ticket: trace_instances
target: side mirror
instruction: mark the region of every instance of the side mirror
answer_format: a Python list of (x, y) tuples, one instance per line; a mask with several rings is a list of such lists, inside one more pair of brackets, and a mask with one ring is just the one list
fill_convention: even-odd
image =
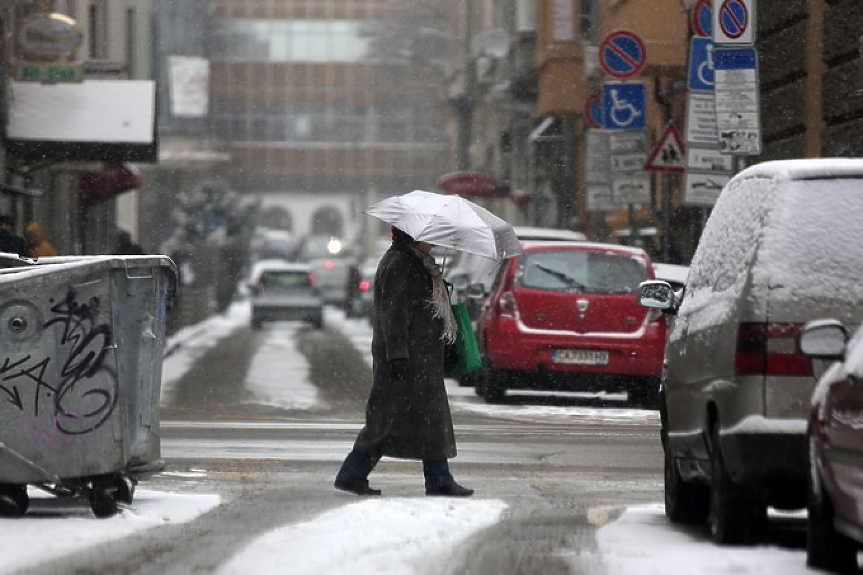
[(841, 322), (832, 319), (809, 321), (804, 327), (798, 340), (798, 347), (801, 353), (813, 358), (832, 360), (840, 360), (844, 358), (848, 335), (847, 330)]
[(667, 312), (675, 311), (678, 304), (678, 299), (673, 289), (670, 284), (664, 281), (656, 280), (650, 280), (641, 283), (638, 288), (637, 297), (638, 303), (643, 306), (648, 308), (661, 310)]
[(247, 285), (248, 288), (250, 293), (256, 296), (260, 294), (260, 286), (256, 283), (249, 282)]

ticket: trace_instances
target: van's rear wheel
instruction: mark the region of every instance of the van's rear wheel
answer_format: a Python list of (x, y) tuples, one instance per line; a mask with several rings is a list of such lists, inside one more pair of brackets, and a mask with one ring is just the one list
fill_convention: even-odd
[(734, 483), (726, 468), (720, 447), (718, 428), (712, 432), (711, 459), (710, 514), (710, 528), (713, 541), (718, 544), (730, 545), (737, 544), (754, 544), (766, 529), (767, 515), (767, 505), (750, 491)]
[(673, 454), (667, 446), (664, 451), (665, 514), (672, 523), (699, 523), (705, 521), (709, 515), (710, 503), (710, 493), (706, 486), (685, 482), (678, 471)]

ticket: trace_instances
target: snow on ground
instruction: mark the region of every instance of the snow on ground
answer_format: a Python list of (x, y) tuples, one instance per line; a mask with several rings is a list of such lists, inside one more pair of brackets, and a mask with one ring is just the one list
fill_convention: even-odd
[[(238, 554), (219, 572), (225, 574), (279, 572), (289, 563), (293, 574), (350, 572), (355, 575), (378, 573), (447, 573), (441, 566), (450, 549), (477, 531), (496, 522), (506, 507), (502, 501), (478, 499), (462, 500), (381, 497), (353, 502), (304, 523), (284, 526), (256, 540)], [(597, 552), (609, 575), (631, 575), (679, 573), (708, 573), (719, 575), (747, 573), (793, 575), (817, 572), (806, 568), (805, 548), (786, 549), (765, 545), (749, 548), (716, 546), (705, 536), (672, 526), (664, 516), (662, 503), (628, 508), (618, 520), (609, 522), (608, 509), (591, 509), (591, 520), (600, 527), (597, 537)], [(553, 394), (556, 398), (569, 395), (612, 403), (620, 400), (621, 407), (552, 406), (509, 404), (490, 405), (477, 398), (472, 388), (461, 387), (453, 380), (446, 380), (453, 410), (517, 420), (567, 423), (577, 418), (580, 423), (657, 422), (657, 412), (623, 407), (625, 394)], [(295, 363), (294, 388), (268, 388), (264, 377), (288, 350), (294, 331), (289, 324), (280, 324), (270, 331), (268, 340), (254, 360), (246, 383), (260, 402), (309, 408), (317, 404), (313, 391), (304, 390), (306, 365), (295, 355), (285, 362)], [(248, 302), (235, 303), (225, 314), (172, 336), (167, 346), (174, 351), (166, 360), (163, 378), (169, 389), (204, 351), (242, 325), (248, 325)], [(344, 334), (370, 363), (371, 329), (366, 318), (348, 319), (339, 309), (325, 308), (325, 325)], [(87, 518), (85, 534), (102, 523)], [(562, 556), (576, 556), (584, 550), (561, 550)], [(532, 393), (519, 391), (515, 394), (526, 397)], [(291, 395), (304, 398), (294, 404)]]
[[(708, 573), (712, 575), (773, 575), (792, 575), (818, 573), (822, 571), (807, 568), (805, 550), (781, 548), (777, 546), (729, 547), (718, 546), (712, 543), (706, 533), (700, 536), (689, 530), (670, 525), (664, 514), (663, 504), (629, 507), (619, 519), (599, 529), (597, 535), (597, 546), (607, 573), (617, 575), (655, 575)], [(781, 521), (789, 518), (799, 522), (806, 515), (772, 514), (771, 521)]]
[(308, 522), (283, 527), (261, 537), (247, 546), (217, 572), (221, 575), (245, 575), (249, 573), (276, 573), (289, 571), (296, 574), (321, 574), (350, 573), (354, 575), (445, 573), (443, 567), (457, 545), (479, 530), (495, 523), (507, 506), (501, 501), (476, 499), (455, 501), (447, 498), (376, 498), (362, 500), (325, 513)]
[(137, 489), (132, 506), (124, 506), (118, 515), (104, 519), (95, 519), (88, 504), (55, 497), (30, 488), (31, 508), (25, 516), (20, 518), (0, 518), (0, 557), (0, 574), (7, 574), (53, 560), (83, 549), (128, 536), (147, 529), (172, 524), (187, 522), (217, 506), (220, 502), (219, 496), (200, 494), (195, 495), (166, 493), (141, 489)]
[(242, 325), (248, 325), (250, 318), (250, 307), (247, 301), (238, 301), (233, 304), (222, 314), (218, 314), (198, 324), (186, 327), (169, 337), (166, 342), (161, 385), (161, 394), (162, 404), (168, 403), (172, 396), (175, 384), (187, 373), (197, 359), (203, 356), (221, 340), (227, 337)]
[(257, 402), (285, 408), (306, 409), (324, 405), (318, 395), (317, 387), (309, 382), (309, 367), (303, 356), (296, 348), (294, 339), (301, 324), (284, 322), (264, 326), (268, 331), (267, 336), (253, 357), (245, 383), (246, 388), (252, 393)]

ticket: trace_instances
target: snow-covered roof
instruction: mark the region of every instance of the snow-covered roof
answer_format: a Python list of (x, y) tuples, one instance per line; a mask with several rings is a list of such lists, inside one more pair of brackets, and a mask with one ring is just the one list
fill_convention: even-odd
[(735, 176), (734, 180), (749, 178), (771, 178), (785, 180), (798, 180), (828, 178), (863, 177), (863, 158), (813, 158), (809, 159), (781, 160), (764, 162), (748, 167)]

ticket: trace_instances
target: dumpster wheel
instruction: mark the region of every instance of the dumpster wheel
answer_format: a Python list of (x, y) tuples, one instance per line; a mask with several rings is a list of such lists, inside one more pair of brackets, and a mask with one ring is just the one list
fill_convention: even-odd
[(118, 511), (118, 502), (116, 496), (117, 488), (117, 484), (112, 481), (98, 480), (100, 481), (94, 481), (92, 486), (88, 490), (88, 497), (91, 508), (94, 514), (98, 518), (107, 518), (116, 515)]
[(116, 490), (114, 496), (117, 501), (127, 504), (132, 504), (136, 487), (137, 481), (131, 478), (124, 476), (118, 476), (116, 479), (115, 486)]
[(24, 515), (27, 511), (29, 507), (29, 494), (28, 496), (26, 485), (0, 485), (0, 517), (19, 517)]

